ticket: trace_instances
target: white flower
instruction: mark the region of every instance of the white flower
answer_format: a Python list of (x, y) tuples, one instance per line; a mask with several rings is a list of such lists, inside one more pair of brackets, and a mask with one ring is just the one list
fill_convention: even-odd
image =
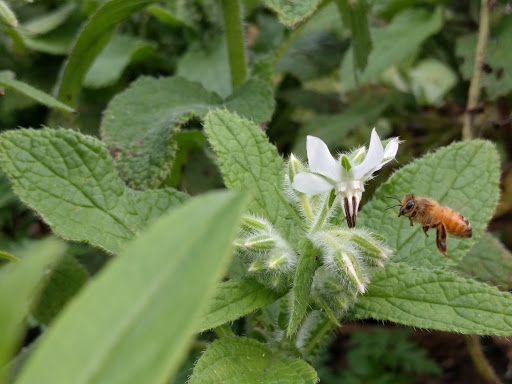
[(329, 192), (334, 189), (336, 194), (340, 196), (340, 200), (346, 217), (347, 223), (350, 228), (355, 226), (356, 217), (365, 182), (372, 177), (373, 173), (382, 168), (385, 164), (394, 159), (398, 148), (399, 142), (397, 137), (390, 140), (384, 149), (378, 134), (373, 128), (368, 152), (362, 161), (366, 149), (363, 147), (347, 155), (343, 154), (336, 160), (331, 154), (325, 143), (320, 139), (313, 136), (307, 136), (307, 154), (310, 172), (299, 172), (293, 179), (292, 187), (299, 192), (314, 195)]

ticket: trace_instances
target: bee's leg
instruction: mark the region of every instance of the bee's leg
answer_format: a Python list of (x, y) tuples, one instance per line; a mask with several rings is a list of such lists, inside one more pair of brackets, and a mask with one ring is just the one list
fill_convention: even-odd
[(437, 227), (436, 241), (437, 247), (442, 254), (446, 257), (449, 258), (447, 254), (447, 237), (446, 228), (443, 223), (439, 223), (435, 226)]
[(430, 227), (427, 225), (425, 225), (421, 228), (423, 228), (423, 231), (427, 238), (429, 237), (427, 233), (427, 232)]
[(413, 222), (410, 218), (410, 226), (413, 226)]

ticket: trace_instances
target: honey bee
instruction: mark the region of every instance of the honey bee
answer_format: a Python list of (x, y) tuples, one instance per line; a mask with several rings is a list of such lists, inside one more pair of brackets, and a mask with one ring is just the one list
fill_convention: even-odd
[(423, 231), (428, 238), (427, 231), (431, 228), (436, 228), (436, 243), (439, 250), (445, 257), (449, 257), (447, 254), (447, 233), (451, 234), (458, 237), (467, 238), (472, 237), (472, 229), (471, 225), (467, 219), (459, 213), (448, 207), (441, 206), (435, 201), (426, 197), (416, 197), (412, 194), (406, 194), (402, 200), (394, 197), (388, 197), (398, 200), (400, 204), (387, 208), (400, 207), (398, 217), (403, 216), (408, 217), (410, 221), (410, 225), (413, 226), (413, 221), (420, 222), (423, 226)]

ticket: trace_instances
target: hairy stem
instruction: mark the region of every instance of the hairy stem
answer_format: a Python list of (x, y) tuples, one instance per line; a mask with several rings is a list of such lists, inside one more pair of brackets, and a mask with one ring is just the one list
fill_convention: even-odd
[(494, 371), (494, 370), (487, 360), (482, 350), (480, 345), (479, 336), (473, 335), (466, 335), (465, 338), (467, 348), (471, 358), (479, 374), (486, 383), (491, 384), (501, 384), (501, 382)]
[(227, 39), (228, 50), (232, 88), (234, 89), (246, 79), (247, 75), (247, 67), (245, 55), (244, 37), (243, 33), (242, 20), (239, 0), (222, 0), (223, 11), (225, 28)]
[(462, 138), (466, 140), (473, 138), (474, 124), (474, 111), (478, 104), (480, 93), (480, 81), (483, 65), (485, 61), (486, 48), (488, 39), (490, 26), (489, 19), (489, 0), (481, 0), (479, 29), (478, 38), (475, 56), (475, 60), (472, 77), (469, 90), (467, 105), (464, 118), (464, 123), (462, 133)]
[(230, 327), (226, 324), (224, 324), (214, 328), (214, 331), (219, 338), (234, 336), (234, 334)]

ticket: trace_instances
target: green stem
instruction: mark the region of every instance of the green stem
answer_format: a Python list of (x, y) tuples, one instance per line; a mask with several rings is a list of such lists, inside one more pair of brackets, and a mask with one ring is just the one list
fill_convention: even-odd
[(480, 20), (478, 38), (475, 56), (475, 60), (472, 77), (469, 90), (467, 105), (464, 118), (464, 123), (462, 131), (462, 136), (463, 140), (468, 140), (473, 138), (474, 124), (474, 114), (473, 110), (477, 107), (480, 94), (480, 81), (483, 65), (485, 61), (486, 48), (488, 39), (490, 26), (489, 19), (489, 0), (481, 0), (480, 16)]
[(242, 22), (239, 0), (222, 0), (223, 13), (224, 17), (225, 28), (227, 39), (228, 50), (232, 88), (234, 89), (240, 85), (247, 77), (247, 67), (245, 55), (244, 37), (243, 33)]
[(465, 338), (467, 349), (475, 367), (480, 375), (486, 383), (491, 384), (501, 384), (501, 382), (491, 365), (490, 365), (482, 351), (479, 339), (479, 336), (473, 335), (466, 335)]
[(0, 257), (6, 258), (7, 259), (11, 261), (19, 262), (20, 260), (19, 258), (9, 253), (2, 251), (0, 251)]
[(215, 328), (214, 327), (214, 331), (219, 338), (234, 336), (236, 336), (235, 335), (231, 329), (226, 323)]
[(310, 356), (320, 343), (324, 341), (324, 336), (329, 332), (337, 326), (330, 319), (326, 318), (321, 322), (323, 323), (319, 329), (304, 347), (304, 356)]

